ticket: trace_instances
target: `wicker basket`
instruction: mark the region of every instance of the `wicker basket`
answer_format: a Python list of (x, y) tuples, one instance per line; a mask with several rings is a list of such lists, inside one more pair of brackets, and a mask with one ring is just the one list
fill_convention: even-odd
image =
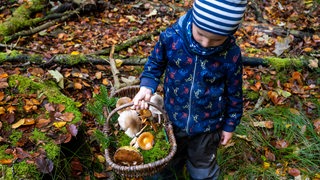
[[(162, 159), (146, 164), (130, 166), (125, 166), (117, 164), (113, 161), (113, 157), (114, 151), (110, 148), (105, 149), (105, 154), (107, 165), (111, 166), (114, 172), (121, 176), (130, 178), (139, 177), (150, 176), (158, 172), (163, 169), (172, 158), (176, 152), (177, 148), (176, 141), (174, 135), (172, 126), (168, 119), (166, 112), (161, 108), (159, 108), (155, 103), (148, 102), (148, 104), (158, 109), (162, 113), (163, 119), (163, 123), (170, 145), (170, 150), (167, 156)], [(118, 90), (111, 94), (111, 97), (122, 97), (126, 96), (132, 98), (134, 97), (139, 90), (139, 86), (130, 86)], [(107, 135), (110, 134), (110, 120), (113, 115), (118, 111), (125, 108), (129, 107), (133, 105), (133, 103), (129, 103), (121, 106), (111, 111), (106, 121), (106, 128), (104, 131)]]

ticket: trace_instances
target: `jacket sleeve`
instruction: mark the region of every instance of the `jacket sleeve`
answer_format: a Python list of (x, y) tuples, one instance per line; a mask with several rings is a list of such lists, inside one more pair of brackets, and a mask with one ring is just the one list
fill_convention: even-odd
[(141, 75), (140, 80), (140, 86), (144, 86), (151, 89), (154, 93), (155, 92), (160, 81), (160, 79), (167, 65), (166, 46), (166, 31), (160, 34), (159, 39), (159, 40), (156, 44), (144, 67), (144, 69)]
[(242, 63), (242, 59), (240, 49), (239, 49), (238, 53), (232, 55), (232, 63), (229, 64), (227, 68), (228, 68), (227, 74), (226, 87), (225, 91), (227, 100), (225, 114), (225, 119), (224, 123), (223, 130), (229, 132), (233, 132), (238, 124), (239, 124), (243, 113), (243, 105), (242, 78), (242, 69), (243, 71)]

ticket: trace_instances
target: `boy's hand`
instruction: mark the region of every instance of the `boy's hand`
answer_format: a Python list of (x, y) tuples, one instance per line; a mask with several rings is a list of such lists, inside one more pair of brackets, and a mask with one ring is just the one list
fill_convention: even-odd
[(231, 138), (232, 138), (233, 132), (230, 132), (222, 131), (221, 138), (221, 145), (226, 145)]
[(145, 102), (149, 102), (152, 95), (152, 90), (148, 88), (144, 87), (141, 87), (139, 91), (135, 96), (132, 101), (134, 105), (133, 106), (132, 108), (137, 110), (142, 109), (146, 109), (148, 108), (148, 104)]

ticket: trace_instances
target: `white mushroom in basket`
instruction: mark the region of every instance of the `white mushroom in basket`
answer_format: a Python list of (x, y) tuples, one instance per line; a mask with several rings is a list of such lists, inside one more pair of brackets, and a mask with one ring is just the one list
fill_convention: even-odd
[(139, 117), (137, 112), (134, 110), (126, 110), (121, 113), (120, 114), (118, 118), (118, 122), (121, 129), (124, 130), (127, 135), (132, 138), (140, 131), (142, 124), (142, 123)]
[[(116, 104), (116, 108), (120, 107), (120, 106), (131, 102), (133, 100), (131, 98), (124, 96), (126, 97), (121, 97), (117, 100)], [(119, 114), (124, 111), (126, 110), (126, 108), (118, 111), (116, 112)]]
[[(164, 101), (162, 96), (156, 93), (151, 97), (150, 102), (151, 102), (155, 104), (160, 108), (163, 108), (164, 104)], [(151, 112), (153, 116), (153, 117), (157, 117), (158, 115), (158, 122), (160, 125), (161, 117), (160, 115), (162, 114), (157, 108), (150, 105), (149, 108), (149, 109)]]
[(114, 162), (118, 164), (127, 166), (138, 165), (143, 164), (143, 157), (141, 153), (135, 148), (131, 146), (125, 146), (118, 148), (113, 157), (114, 158)]

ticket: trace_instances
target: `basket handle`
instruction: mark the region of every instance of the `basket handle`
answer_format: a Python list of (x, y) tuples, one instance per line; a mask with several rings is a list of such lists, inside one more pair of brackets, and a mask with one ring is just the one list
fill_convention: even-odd
[[(109, 123), (110, 120), (113, 115), (118, 111), (128, 107), (133, 106), (134, 103), (133, 102), (129, 102), (129, 103), (124, 104), (118, 107), (111, 111), (106, 120), (105, 129), (104, 128), (103, 132), (108, 134), (110, 130)], [(166, 111), (154, 103), (150, 102), (146, 102), (147, 104), (152, 106), (159, 110), (162, 114), (164, 119), (164, 123), (168, 122), (168, 117)]]

